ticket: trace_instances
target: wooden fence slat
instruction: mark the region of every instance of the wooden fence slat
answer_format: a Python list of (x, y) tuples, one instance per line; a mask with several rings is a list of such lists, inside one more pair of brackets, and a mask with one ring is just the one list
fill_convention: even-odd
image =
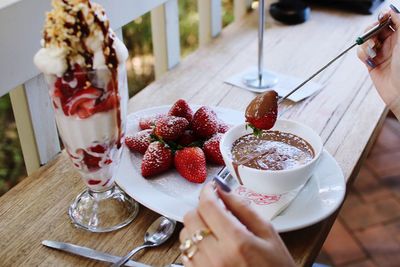
[(165, 23), (164, 27), (166, 32), (167, 53), (168, 61), (168, 69), (170, 69), (179, 63), (180, 59), (180, 43), (179, 20), (179, 15), (178, 0), (170, 0), (164, 4), (165, 10)]
[(151, 25), (152, 31), (153, 51), (155, 59), (155, 73), (157, 79), (164, 73), (180, 62), (180, 47), (179, 24), (179, 19), (178, 4), (177, 0), (169, 0), (169, 1), (151, 11)]
[(29, 114), (29, 109), (24, 87), (19, 85), (18, 87), (10, 91), (10, 95), (14, 116), (21, 145), (24, 160), (26, 168), (28, 175), (29, 175), (35, 170), (40, 167), (40, 163), (39, 156), (34, 136), (34, 132)]
[(242, 18), (247, 12), (251, 5), (252, 1), (253, 0), (234, 0), (234, 19), (236, 20)]
[(30, 118), (34, 133), (34, 137), (37, 145), (40, 163), (41, 165), (45, 164), (52, 159), (59, 153), (61, 149), (53, 110), (51, 100), (48, 93), (48, 88), (43, 75), (39, 75), (25, 83), (25, 92), (30, 113)]
[(221, 0), (198, 0), (199, 24), (199, 40), (200, 46), (204, 45), (208, 43), (221, 32), (222, 28), (222, 21)]
[(222, 29), (222, 5), (221, 0), (211, 0), (211, 11), (210, 9), (211, 17), (211, 33), (212, 37), (215, 37), (219, 35)]

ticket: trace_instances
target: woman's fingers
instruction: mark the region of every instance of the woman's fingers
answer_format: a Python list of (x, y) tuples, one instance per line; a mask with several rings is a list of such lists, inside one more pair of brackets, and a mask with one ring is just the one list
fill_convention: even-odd
[(394, 29), (397, 30), (400, 26), (400, 13), (397, 7), (396, 7), (392, 4), (391, 3), (390, 8), (391, 8), (390, 13), (392, 20), (393, 23), (396, 28)]
[(216, 241), (217, 243), (217, 240), (213, 233), (211, 228), (209, 228), (200, 216), (197, 210), (194, 210), (189, 212), (184, 216), (184, 220), (185, 230), (184, 234), (186, 234), (186, 238), (193, 236), (197, 231), (202, 230), (211, 230), (211, 233), (207, 234), (205, 239), (198, 244), (202, 245), (203, 243), (207, 243), (209, 247), (210, 246), (215, 247), (217, 246)]
[[(391, 26), (384, 29), (376, 36), (372, 38), (366, 42), (358, 48), (358, 56), (367, 66), (370, 71), (387, 60), (391, 55), (391, 51), (385, 51), (390, 49), (394, 46), (390, 46), (385, 43), (389, 37), (390, 37), (394, 34), (394, 30), (398, 29), (400, 25), (400, 14), (393, 10), (397, 9), (393, 6), (391, 10), (380, 14), (378, 18), (379, 22), (376, 22), (368, 27), (365, 31), (367, 31), (374, 27), (380, 23), (391, 17)], [(399, 38), (399, 36), (396, 32), (396, 38)], [(393, 42), (393, 39), (389, 40)]]
[(369, 71), (373, 70), (378, 64), (375, 60), (377, 51), (373, 50), (375, 54), (374, 56), (371, 52), (372, 51), (367, 51), (369, 50), (375, 49), (368, 46), (368, 43), (366, 43), (359, 47), (358, 46), (357, 54), (360, 60), (367, 66), (368, 70)]
[(389, 26), (381, 30), (377, 36), (378, 40), (379, 40), (382, 42), (383, 42), (389, 37), (399, 28), (400, 24), (400, 15), (392, 10), (391, 10), (387, 12), (378, 19), (380, 21), (378, 22), (383, 22), (390, 17), (391, 17), (391, 22)]
[[(218, 250), (219, 247), (216, 239), (212, 233), (208, 235), (204, 234), (204, 239), (195, 244), (197, 250), (192, 258), (190, 259), (183, 257), (182, 259), (188, 263), (185, 265), (194, 266), (212, 266), (211, 260), (213, 257), (212, 253)], [(197, 232), (203, 230), (209, 230), (208, 226), (203, 222), (196, 209), (192, 211), (187, 213), (184, 218), (184, 222), (185, 228), (181, 232), (180, 237), (181, 243), (186, 239), (192, 239), (193, 235)]]
[(222, 190), (218, 189), (219, 196), (220, 196), (226, 206), (232, 213), (235, 216), (246, 226), (248, 230), (255, 234), (255, 235), (265, 239), (271, 236), (271, 232), (274, 232), (272, 225), (261, 217), (260, 215), (251, 208), (248, 202), (241, 198), (233, 194), (223, 192)]
[(190, 237), (190, 235), (186, 227), (184, 227), (181, 231), (179, 235), (180, 244), (181, 242), (182, 244), (185, 240), (186, 239)]
[(222, 202), (215, 191), (211, 183), (207, 183), (204, 187), (200, 195), (200, 199), (199, 204), (198, 211), (201, 217), (208, 226), (212, 229), (214, 234), (218, 240), (231, 240), (239, 237), (238, 235), (246, 233), (245, 228), (232, 214), (227, 211)]

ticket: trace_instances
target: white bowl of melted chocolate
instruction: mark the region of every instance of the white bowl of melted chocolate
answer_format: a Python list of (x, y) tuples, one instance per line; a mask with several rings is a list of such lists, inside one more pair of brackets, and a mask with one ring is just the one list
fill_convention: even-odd
[[(247, 123), (235, 126), (226, 133), (221, 140), (220, 145), (221, 152), (227, 167), (231, 173), (240, 183), (253, 190), (260, 193), (273, 194), (281, 194), (298, 188), (304, 184), (312, 174), (315, 168), (323, 149), (323, 144), (319, 135), (309, 127), (305, 125), (295, 121), (280, 119), (276, 119), (277, 111), (277, 107), (276, 102), (264, 103), (278, 97), (276, 93), (268, 96), (261, 95), (251, 102), (246, 111), (246, 119)], [(257, 105), (262, 105), (264, 109), (261, 113)]]

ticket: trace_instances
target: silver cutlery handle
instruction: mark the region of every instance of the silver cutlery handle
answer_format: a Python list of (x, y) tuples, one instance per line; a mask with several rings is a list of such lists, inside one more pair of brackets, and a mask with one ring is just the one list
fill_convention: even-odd
[[(84, 257), (105, 262), (113, 263), (121, 259), (121, 257), (106, 253), (102, 252), (86, 247), (80, 246), (73, 244), (62, 242), (47, 240), (43, 240), (42, 244), (48, 247), (60, 250)], [(125, 266), (136, 267), (151, 267), (148, 265), (130, 260), (124, 264)]]
[(145, 248), (153, 246), (150, 244), (145, 244), (147, 243), (143, 244), (143, 245), (136, 248), (131, 251), (125, 256), (111, 266), (113, 267), (117, 267), (121, 266), (127, 262), (131, 257), (141, 250)]

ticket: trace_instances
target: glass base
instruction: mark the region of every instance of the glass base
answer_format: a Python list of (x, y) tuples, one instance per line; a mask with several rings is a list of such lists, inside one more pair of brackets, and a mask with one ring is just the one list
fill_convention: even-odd
[(278, 77), (274, 74), (270, 72), (263, 70), (265, 71), (262, 71), (261, 81), (258, 76), (258, 72), (255, 71), (247, 74), (243, 77), (243, 80), (244, 84), (250, 87), (260, 89), (270, 88), (274, 86), (278, 83)]
[(118, 186), (114, 185), (110, 189), (101, 192), (97, 192), (87, 189), (78, 196), (69, 208), (69, 215), (73, 222), (76, 226), (92, 232), (107, 232), (119, 229), (127, 225), (132, 222), (138, 213), (139, 209), (138, 203), (124, 192)]

